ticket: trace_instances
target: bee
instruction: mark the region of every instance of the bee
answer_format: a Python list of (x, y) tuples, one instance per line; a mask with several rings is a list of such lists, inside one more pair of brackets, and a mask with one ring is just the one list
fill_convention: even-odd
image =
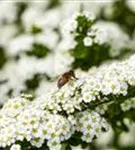
[(71, 71), (66, 72), (63, 74), (62, 75), (58, 80), (57, 85), (59, 89), (62, 87), (72, 79), (72, 78), (77, 80), (79, 78), (76, 78), (74, 71), (71, 70)]

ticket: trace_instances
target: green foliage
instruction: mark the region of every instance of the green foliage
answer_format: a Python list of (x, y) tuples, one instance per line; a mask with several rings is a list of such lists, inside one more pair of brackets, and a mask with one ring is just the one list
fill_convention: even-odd
[(75, 132), (73, 136), (68, 140), (68, 143), (73, 146), (77, 146), (80, 145), (81, 141), (82, 143), (81, 136), (82, 134), (78, 132)]
[(36, 75), (33, 77), (34, 78), (26, 81), (26, 85), (28, 88), (29, 89), (35, 89), (39, 84), (39, 79), (38, 75)]
[(75, 58), (75, 61), (73, 63), (73, 68), (77, 68), (79, 67), (83, 69), (83, 70), (87, 70), (91, 67), (93, 66), (97, 66), (101, 64), (100, 63), (110, 58), (111, 59), (109, 55), (109, 45), (105, 44), (101, 45), (103, 46), (96, 44), (94, 44), (90, 47), (84, 47), (83, 43), (81, 40), (77, 45), (73, 51), (72, 49), (72, 54)]
[(21, 23), (21, 16), (27, 7), (27, 3), (25, 2), (18, 2), (17, 5), (17, 14), (16, 23), (19, 24)]
[(61, 149), (62, 150), (72, 150), (71, 146), (67, 143), (63, 143)]
[(22, 141), (24, 142), (20, 141), (18, 141), (15, 143), (21, 145), (22, 150), (30, 150), (31, 148), (31, 144), (26, 140)]
[(43, 44), (34, 43), (31, 50), (29, 51), (27, 51), (27, 55), (30, 56), (36, 56), (38, 58), (42, 58), (46, 56), (50, 51), (46, 46), (42, 45)]
[(26, 2), (17, 2), (16, 6), (17, 4), (17, 16), (15, 22), (16, 25), (18, 29), (18, 31), (17, 35), (23, 32), (25, 31), (23, 30), (25, 30), (23, 25), (22, 24), (21, 17), (24, 12), (26, 9), (28, 5)]
[(73, 69), (80, 68), (84, 70), (88, 70), (92, 65), (97, 66), (102, 62), (108, 59), (110, 59), (109, 52), (110, 47), (107, 43), (105, 44), (100, 45), (95, 43), (92, 44), (92, 46), (87, 46), (89, 47), (84, 46), (84, 45), (83, 41), (85, 37), (86, 37), (88, 32), (94, 23), (94, 22), (87, 18), (86, 16), (83, 15), (79, 16), (78, 16), (76, 20), (78, 24), (77, 28), (74, 34), (75, 34), (75, 40), (77, 44), (76, 44), (75, 48), (71, 49), (71, 54), (75, 59), (75, 60), (72, 65)]
[(79, 38), (81, 36), (85, 37), (86, 36), (88, 31), (93, 24), (93, 21), (89, 20), (86, 16), (82, 15), (80, 16), (78, 16), (76, 20), (78, 22), (78, 26), (77, 27), (76, 32), (78, 36), (76, 37), (77, 39), (79, 35)]
[(3, 48), (1, 46), (0, 49), (0, 68), (1, 70), (7, 60), (7, 57), (5, 53)]
[(42, 29), (39, 27), (35, 25), (33, 25), (31, 31), (32, 34), (37, 34), (42, 32)]
[(27, 87), (26, 92), (30, 91), (34, 91), (39, 85), (41, 80), (45, 79), (46, 80), (50, 81), (52, 79), (46, 74), (40, 74), (38, 73), (36, 74), (31, 78), (25, 81), (26, 89)]
[(50, 9), (54, 8), (60, 5), (61, 3), (61, 1), (59, 0), (49, 0), (49, 3), (47, 8)]

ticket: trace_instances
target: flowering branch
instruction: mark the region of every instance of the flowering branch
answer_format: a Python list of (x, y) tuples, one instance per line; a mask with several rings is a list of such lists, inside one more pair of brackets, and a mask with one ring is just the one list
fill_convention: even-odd
[[(83, 141), (87, 143), (91, 142), (100, 135), (103, 131), (108, 129), (107, 123), (104, 117), (95, 108), (99, 106), (104, 103), (105, 104), (112, 101), (115, 105), (116, 104), (120, 105), (124, 100), (129, 98), (134, 97), (135, 86), (135, 79), (134, 75), (135, 71), (135, 55), (128, 60), (118, 63), (118, 62), (111, 64), (113, 65), (102, 66), (97, 69), (96, 72), (83, 78), (69, 82), (60, 89), (55, 89), (47, 95), (38, 98), (32, 101), (29, 100), (29, 96), (25, 95), (20, 97), (14, 98), (9, 100), (0, 111), (0, 146), (6, 148), (11, 146), (11, 150), (18, 142), (22, 148), (23, 141), (27, 141), (29, 143), (27, 149), (31, 149), (31, 147), (37, 147), (39, 148), (45, 146), (49, 147), (51, 149), (60, 149), (63, 144), (68, 143), (68, 146), (72, 145), (70, 140), (79, 137), (79, 143), (80, 145)], [(110, 111), (109, 115), (107, 119), (114, 115), (109, 107), (114, 105), (108, 105), (108, 109), (107, 112)]]
[(104, 61), (109, 59), (113, 59), (117, 58), (122, 57), (122, 56), (132, 52), (130, 46), (128, 46), (130, 42), (130, 40), (128, 36), (115, 24), (100, 22), (97, 22), (94, 15), (91, 13), (86, 12), (81, 11), (83, 12), (78, 13), (69, 19), (64, 22), (61, 31), (62, 29), (62, 35), (63, 39), (67, 39), (71, 40), (71, 39), (75, 42), (72, 42), (72, 48), (70, 48), (69, 52), (71, 56), (73, 56), (74, 60), (72, 64), (72, 67), (76, 69), (76, 68), (80, 68), (84, 70), (88, 70), (93, 65), (97, 66)]

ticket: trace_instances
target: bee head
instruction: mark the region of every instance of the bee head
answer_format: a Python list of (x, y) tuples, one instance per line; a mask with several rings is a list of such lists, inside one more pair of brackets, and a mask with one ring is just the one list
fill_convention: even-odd
[(75, 79), (79, 79), (77, 78), (76, 78), (75, 74), (73, 70), (70, 70), (69, 72), (70, 76), (74, 78)]

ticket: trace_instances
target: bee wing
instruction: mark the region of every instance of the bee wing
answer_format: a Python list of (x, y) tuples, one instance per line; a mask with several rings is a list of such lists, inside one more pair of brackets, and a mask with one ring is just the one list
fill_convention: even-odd
[(68, 81), (64, 78), (60, 78), (60, 80), (59, 78), (57, 84), (58, 88), (60, 88), (66, 84), (67, 82)]

